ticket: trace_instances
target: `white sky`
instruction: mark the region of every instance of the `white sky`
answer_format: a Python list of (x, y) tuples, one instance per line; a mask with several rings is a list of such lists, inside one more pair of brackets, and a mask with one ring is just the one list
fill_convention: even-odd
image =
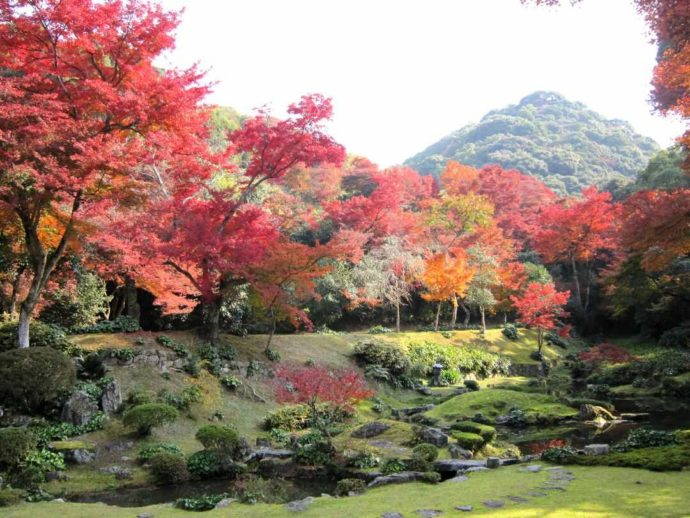
[(487, 111), (518, 102), (522, 97), (537, 90), (554, 90), (574, 101), (580, 101), (608, 117), (628, 120), (638, 132), (653, 137), (664, 147), (682, 132), (682, 123), (653, 114), (648, 100), (656, 47), (650, 44), (646, 26), (629, 0), (585, 0), (580, 6), (549, 9), (522, 6), (519, 0), (159, 0), (168, 8), (185, 8), (175, 51), (165, 58), (166, 64), (184, 67), (198, 60), (216, 86), (208, 102), (231, 106), (244, 113), (267, 103), (279, 115), (286, 105), (306, 93), (319, 92), (333, 98), (335, 113), (329, 131), (352, 153), (364, 155), (383, 166), (398, 163), (467, 123), (478, 121)]

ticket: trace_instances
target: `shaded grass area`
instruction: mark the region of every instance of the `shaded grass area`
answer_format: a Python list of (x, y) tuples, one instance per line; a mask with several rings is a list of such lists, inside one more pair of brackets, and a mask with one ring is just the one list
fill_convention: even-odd
[(540, 420), (554, 421), (577, 416), (577, 410), (559, 403), (555, 398), (544, 394), (530, 393), (501, 389), (490, 389), (472, 392), (454, 397), (430, 410), (427, 415), (449, 422), (461, 418), (472, 418), (475, 414), (480, 413), (485, 417), (493, 419), (502, 414), (506, 414), (513, 408), (519, 409), (526, 414), (531, 414), (538, 416)]
[[(417, 516), (417, 509), (437, 509), (450, 516), (460, 515), (453, 507), (460, 505), (473, 505), (472, 515), (500, 516), (520, 518), (533, 517), (644, 517), (655, 516), (674, 517), (687, 516), (690, 508), (690, 472), (660, 473), (624, 468), (597, 468), (574, 466), (567, 468), (576, 476), (565, 491), (543, 491), (548, 496), (532, 497), (527, 493), (538, 490), (547, 477), (546, 472), (534, 473), (520, 472), (518, 467), (502, 468), (496, 471), (472, 474), (467, 481), (460, 483), (447, 482), (434, 486), (418, 483), (401, 486), (389, 486), (372, 490), (361, 496), (342, 498), (317, 498), (311, 506), (298, 515), (307, 518), (349, 518), (354, 516), (364, 518), (380, 517), (383, 512), (398, 512), (406, 516)], [(120, 508), (98, 504), (47, 503), (25, 504), (3, 510), (3, 518), (27, 518), (35, 516), (60, 516), (70, 518), (98, 516), (104, 518), (132, 517), (142, 513), (152, 513), (156, 518), (189, 517), (191, 513), (160, 505), (141, 508)], [(272, 518), (296, 516), (281, 505), (258, 504), (253, 506), (234, 503), (229, 508), (206, 512), (203, 516), (211, 517), (229, 516), (248, 518), (258, 516)], [(488, 500), (504, 500), (505, 506), (500, 509), (489, 509), (481, 503)], [(510, 495), (521, 496), (529, 500), (524, 503), (515, 503), (505, 498)]]
[[(479, 331), (471, 330), (463, 330), (448, 332), (434, 332), (430, 331), (418, 332), (389, 333), (375, 336), (384, 340), (395, 342), (405, 346), (409, 346), (422, 342), (432, 342), (443, 345), (464, 346), (472, 346), (486, 350), (490, 352), (507, 356), (513, 363), (526, 364), (538, 364), (528, 355), (537, 350), (536, 332), (534, 330), (520, 329), (517, 340), (510, 340), (503, 335), (501, 329), (488, 329), (484, 337)], [(572, 351), (546, 345), (543, 350), (544, 356), (549, 360), (557, 360)], [(372, 336), (360, 334), (360, 336)]]

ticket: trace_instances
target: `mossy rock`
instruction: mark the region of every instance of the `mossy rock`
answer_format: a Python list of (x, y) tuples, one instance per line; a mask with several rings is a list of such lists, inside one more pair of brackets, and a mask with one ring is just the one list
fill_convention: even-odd
[(483, 438), (485, 443), (489, 443), (495, 440), (497, 436), (497, 432), (495, 428), (491, 426), (470, 421), (461, 421), (451, 426), (452, 431), (453, 430), (473, 433), (479, 435)]
[(451, 434), (456, 440), (459, 445), (464, 448), (472, 451), (476, 451), (484, 445), (485, 441), (481, 436), (475, 433), (469, 432), (459, 431), (455, 431)]
[(84, 441), (74, 441), (66, 440), (64, 441), (55, 441), (48, 444), (49, 449), (56, 452), (60, 452), (78, 450), (95, 451), (95, 445)]

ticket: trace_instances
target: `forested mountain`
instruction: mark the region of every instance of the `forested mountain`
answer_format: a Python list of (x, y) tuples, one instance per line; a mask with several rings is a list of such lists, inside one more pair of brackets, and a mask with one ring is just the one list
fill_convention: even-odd
[(602, 186), (612, 181), (627, 182), (633, 180), (659, 148), (654, 140), (637, 134), (626, 121), (607, 119), (578, 102), (572, 102), (554, 92), (536, 92), (522, 99), (518, 104), (490, 112), (477, 124), (470, 124), (447, 136), (409, 159), (404, 163), (426, 174), (439, 174), (449, 159), (477, 167), (487, 164), (498, 164), (505, 168), (514, 168), (541, 179), (554, 190), (561, 193), (574, 193), (591, 184)]

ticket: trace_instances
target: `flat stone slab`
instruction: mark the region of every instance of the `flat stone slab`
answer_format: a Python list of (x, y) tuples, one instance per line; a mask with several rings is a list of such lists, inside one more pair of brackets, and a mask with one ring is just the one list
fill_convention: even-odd
[(383, 476), (377, 477), (366, 486), (370, 488), (377, 487), (385, 485), (410, 482), (422, 479), (425, 475), (423, 472), (417, 472), (407, 471)]
[(473, 510), (473, 506), (469, 505), (463, 505), (459, 506), (455, 506), (455, 509), (462, 512), (470, 512)]
[(246, 458), (246, 462), (253, 460), (261, 460), (267, 458), (272, 458), (281, 459), (293, 457), (294, 453), (292, 450), (286, 449), (260, 448), (254, 451)]
[(294, 512), (300, 512), (304, 511), (312, 504), (315, 498), (310, 496), (303, 499), (290, 502), (283, 506), (288, 510)]
[(594, 456), (605, 455), (609, 453), (610, 449), (608, 444), (589, 444), (584, 447), (584, 454), (590, 456)]
[(434, 467), (436, 471), (445, 472), (455, 472), (477, 467), (486, 467), (486, 460), (457, 459), (442, 459), (444, 460), (439, 460), (434, 463)]
[(533, 497), (546, 497), (547, 495), (547, 494), (542, 492), (532, 491), (533, 492), (528, 492), (527, 495)]
[(375, 422), (368, 423), (363, 425), (351, 433), (351, 436), (357, 438), (367, 438), (374, 437), (381, 434), (390, 429), (390, 425), (380, 422), (375, 421)]
[(403, 515), (399, 513), (395, 512), (386, 512), (381, 515), (381, 518), (403, 518)]
[(520, 469), (520, 471), (525, 472), (536, 473), (541, 471), (543, 466), (539, 465), (530, 465)]
[(489, 471), (489, 468), (482, 466), (475, 466), (477, 467), (472, 467), (465, 470), (464, 469), (464, 473), (472, 473), (476, 472)]
[(526, 498), (518, 496), (514, 496), (512, 495), (505, 497), (509, 500), (516, 503), (526, 503), (530, 501)]
[(420, 509), (416, 511), (418, 515), (422, 518), (434, 518), (441, 515), (442, 514), (442, 510), (426, 509)]
[(462, 475), (459, 475), (445, 481), (448, 482), (463, 482), (468, 480), (470, 479), (466, 476)]
[(505, 503), (503, 501), (497, 500), (488, 500), (483, 502), (484, 505), (489, 508), (495, 509), (504, 507)]

